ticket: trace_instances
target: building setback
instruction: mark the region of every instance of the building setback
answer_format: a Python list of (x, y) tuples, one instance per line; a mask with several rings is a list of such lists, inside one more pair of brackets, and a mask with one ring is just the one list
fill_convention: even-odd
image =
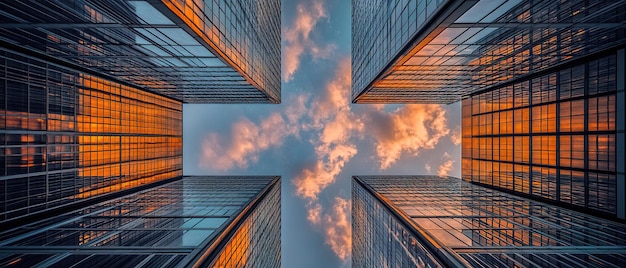
[(205, 177), (199, 176), (188, 176), (179, 180), (114, 199), (99, 203), (0, 232), (0, 265), (27, 267), (41, 265), (52, 267), (85, 266), (137, 267), (280, 267), (280, 178), (265, 176), (248, 177), (222, 176)]
[(626, 225), (571, 210), (521, 197), (470, 183), (457, 178), (433, 176), (355, 176), (352, 181), (353, 247), (352, 265), (356, 267), (588, 267), (622, 267), (626, 265)]

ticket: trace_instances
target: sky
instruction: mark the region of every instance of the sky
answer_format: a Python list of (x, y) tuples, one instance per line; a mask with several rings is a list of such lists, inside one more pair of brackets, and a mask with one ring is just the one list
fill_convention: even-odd
[(351, 104), (350, 92), (351, 1), (317, 0), (285, 0), (282, 4), (282, 104), (185, 104), (183, 108), (184, 175), (281, 175), (282, 267), (350, 267), (351, 249), (351, 175), (415, 175), (432, 174), (460, 176), (460, 103), (445, 105), (381, 105)]

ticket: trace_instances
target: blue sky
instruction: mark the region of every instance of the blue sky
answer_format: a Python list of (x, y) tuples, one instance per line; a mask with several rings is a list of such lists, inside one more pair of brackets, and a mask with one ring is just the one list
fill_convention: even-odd
[(436, 174), (460, 176), (460, 104), (442, 105), (363, 105), (350, 103), (350, 1), (301, 0), (282, 2), (282, 103), (278, 105), (244, 105), (192, 104), (184, 106), (184, 175), (282, 175), (282, 267), (350, 267), (351, 235), (350, 211), (351, 175), (400, 174)]

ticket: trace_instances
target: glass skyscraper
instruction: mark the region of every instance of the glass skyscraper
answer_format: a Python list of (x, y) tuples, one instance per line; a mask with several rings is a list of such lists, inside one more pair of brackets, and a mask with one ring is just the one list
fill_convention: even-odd
[(353, 0), (352, 60), (353, 70), (352, 97), (356, 103), (435, 103), (448, 104), (462, 100), (462, 176), (465, 180), (610, 218), (626, 219), (625, 139), (624, 135), (626, 98), (624, 94), (626, 67), (626, 1), (536, 1), (524, 0), (492, 1), (482, 0), (470, 1), (440, 0), (374, 1)]
[(176, 100), (75, 70), (64, 66), (0, 47), (0, 182), (0, 222), (11, 220), (85, 200), (159, 181), (182, 176), (182, 103)]
[(526, 0), (491, 1), (486, 0), (353, 0), (352, 27), (352, 101), (359, 103), (452, 103), (478, 92), (493, 90), (515, 83), (521, 79), (528, 79), (576, 64), (581, 61), (589, 61), (603, 56), (605, 52), (616, 51), (623, 48), (626, 5), (624, 0), (596, 1), (575, 0), (571, 1)]
[(45, 59), (48, 63), (74, 67), (80, 71), (106, 78), (113, 78), (133, 87), (166, 95), (176, 100), (188, 103), (280, 103), (280, 0), (227, 1), (197, 0), (164, 0), (160, 1), (128, 0), (18, 1), (0, 2), (0, 46), (28, 55)]
[(509, 267), (514, 266), (582, 266), (623, 267), (626, 252), (625, 233), (626, 205), (625, 156), (626, 96), (624, 92), (626, 78), (626, 1), (472, 0), (410, 0), (376, 1), (353, 0), (352, 27), (352, 98), (354, 103), (431, 103), (448, 104), (462, 100), (462, 180), (448, 177), (410, 176), (355, 177), (353, 181), (353, 265), (358, 267), (453, 266)]
[(624, 267), (626, 263), (626, 225), (567, 209), (480, 186), (457, 178), (433, 176), (355, 176), (352, 181), (353, 205), (353, 256), (352, 263), (354, 267)]
[(192, 176), (118, 198), (99, 203), (0, 232), (0, 265), (22, 267), (39, 265), (49, 267), (91, 266), (128, 267), (280, 267), (280, 177), (226, 177), (222, 176), (208, 177)]
[[(90, 264), (107, 263), (148, 266), (201, 261), (208, 265), (255, 264), (272, 267), (280, 266), (279, 218), (269, 219), (265, 215), (277, 216), (276, 209), (250, 201), (273, 179), (225, 178), (232, 188), (225, 201), (218, 195), (195, 193), (181, 185), (194, 185), (208, 191), (223, 188), (211, 178), (182, 178), (182, 103), (280, 103), (280, 1), (120, 0), (20, 1), (0, 1), (0, 221), (2, 265), (26, 265), (33, 264), (65, 266), (70, 263)], [(200, 202), (197, 206), (209, 210), (218, 205), (228, 207), (212, 214), (185, 214), (193, 198), (206, 198), (207, 204)], [(280, 206), (273, 189), (270, 196), (259, 203)], [(162, 194), (161, 199), (135, 205), (128, 200), (146, 200)], [(250, 183), (254, 190), (238, 184)], [(37, 228), (46, 232), (29, 232)]]

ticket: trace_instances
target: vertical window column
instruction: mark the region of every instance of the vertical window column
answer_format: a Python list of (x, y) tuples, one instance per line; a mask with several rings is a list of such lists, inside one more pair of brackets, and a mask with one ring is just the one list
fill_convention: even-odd
[(617, 51), (617, 74), (616, 81), (617, 79), (616, 122), (616, 130), (617, 134), (616, 143), (616, 160), (617, 182), (617, 218), (626, 219), (626, 195), (625, 166), (626, 162), (625, 155), (625, 136), (626, 114), (625, 87), (626, 81), (625, 77), (626, 73), (626, 56), (625, 49), (621, 49)]

